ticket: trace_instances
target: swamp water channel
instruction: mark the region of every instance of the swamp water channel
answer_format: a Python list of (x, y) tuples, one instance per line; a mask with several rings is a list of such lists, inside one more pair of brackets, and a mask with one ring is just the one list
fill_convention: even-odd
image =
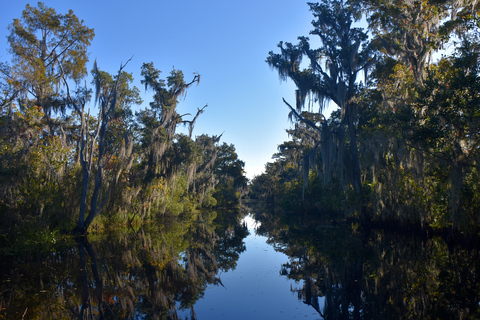
[(233, 211), (203, 212), (197, 216), (165, 219), (145, 227), (110, 233), (101, 237), (94, 236), (73, 246), (62, 246), (57, 251), (26, 256), (0, 256), (0, 319), (197, 319), (202, 320), (227, 319), (480, 319), (480, 260), (478, 248), (449, 247), (441, 237), (418, 237), (407, 232), (397, 233), (374, 229), (366, 231), (355, 225), (332, 224), (301, 215), (281, 215), (257, 208), (249, 208), (242, 213)]

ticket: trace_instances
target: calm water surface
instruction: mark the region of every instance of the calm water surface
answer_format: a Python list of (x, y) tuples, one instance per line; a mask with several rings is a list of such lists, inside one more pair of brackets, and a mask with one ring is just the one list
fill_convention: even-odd
[(51, 252), (34, 252), (0, 256), (0, 319), (157, 319), (161, 320), (194, 319), (202, 320), (231, 319), (480, 319), (480, 255), (477, 246), (448, 246), (442, 237), (419, 237), (408, 232), (363, 229), (357, 225), (333, 224), (300, 214), (283, 215), (254, 208), (248, 216), (237, 211), (211, 212), (162, 219), (157, 223), (129, 230), (113, 231), (101, 236), (89, 235), (88, 241), (80, 241), (73, 245), (62, 245)]
[(274, 247), (267, 243), (267, 237), (256, 234), (255, 229), (261, 225), (250, 215), (243, 219), (247, 226), (249, 234), (244, 240), (246, 251), (240, 255), (236, 268), (220, 275), (223, 286), (208, 286), (204, 297), (195, 304), (194, 309), (198, 319), (320, 319), (317, 312), (298, 298), (298, 294), (290, 290), (300, 286), (298, 282), (291, 280), (280, 274), (282, 264), (289, 262), (289, 257), (283, 253), (275, 251)]

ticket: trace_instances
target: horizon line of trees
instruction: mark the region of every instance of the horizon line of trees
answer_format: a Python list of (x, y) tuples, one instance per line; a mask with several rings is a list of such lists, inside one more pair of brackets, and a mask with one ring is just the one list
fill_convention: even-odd
[[(164, 78), (152, 62), (143, 64), (141, 70), (142, 84), (153, 93), (153, 99), (146, 108), (137, 110), (142, 101), (139, 89), (132, 85), (133, 75), (124, 70), (129, 62), (122, 64), (115, 75), (102, 71), (95, 62), (92, 72), (93, 82), (87, 86), (88, 47), (94, 36), (94, 30), (85, 26), (72, 12), (61, 14), (39, 2), (36, 8), (27, 4), (20, 19), (14, 19), (9, 28), (8, 40), (12, 63), (0, 63), (0, 233), (27, 225), (50, 228), (74, 229), (76, 233), (85, 234), (97, 216), (118, 221), (144, 221), (160, 214), (178, 214), (200, 207), (227, 206), (238, 203), (240, 196), (245, 191), (247, 179), (244, 174), (244, 162), (238, 159), (233, 145), (219, 143), (221, 136), (200, 135), (193, 138), (194, 124), (207, 106), (198, 108), (195, 115), (178, 113), (177, 108), (180, 100), (192, 86), (200, 83), (200, 75), (196, 74), (188, 81), (181, 70), (174, 69)], [(188, 135), (176, 131), (181, 126), (188, 127)], [(90, 114), (90, 109), (99, 111), (97, 115)]]
[[(297, 44), (279, 42), (278, 53), (271, 51), (266, 61), (279, 75), (281, 80), (292, 80), (296, 85), (296, 102), (284, 101), (289, 109), (294, 128), (287, 130), (291, 139), (280, 145), (264, 173), (254, 178), (251, 192), (260, 198), (277, 203), (290, 210), (320, 211), (335, 218), (357, 217), (363, 220), (383, 220), (473, 231), (479, 228), (480, 189), (480, 43), (478, 1), (442, 0), (389, 1), (366, 0), (323, 0), (318, 3), (307, 3), (313, 15), (311, 37), (318, 38), (319, 48), (313, 48), (309, 37), (301, 36)], [(329, 102), (339, 108), (328, 119), (322, 114)], [(359, 22), (367, 22), (368, 28), (359, 27)]]

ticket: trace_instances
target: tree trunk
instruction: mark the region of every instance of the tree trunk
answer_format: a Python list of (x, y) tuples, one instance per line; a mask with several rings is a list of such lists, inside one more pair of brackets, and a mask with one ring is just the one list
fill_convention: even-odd
[(356, 132), (354, 125), (351, 122), (349, 125), (350, 144), (350, 148), (352, 171), (352, 185), (356, 193), (360, 195), (362, 194), (361, 185), (361, 176), (359, 156), (357, 145)]
[[(86, 210), (87, 194), (88, 188), (89, 172), (84, 167), (83, 171), (82, 180), (82, 194), (81, 198), (79, 216), (75, 233), (84, 234), (84, 222)], [(82, 167), (83, 169), (84, 165), (82, 162)]]

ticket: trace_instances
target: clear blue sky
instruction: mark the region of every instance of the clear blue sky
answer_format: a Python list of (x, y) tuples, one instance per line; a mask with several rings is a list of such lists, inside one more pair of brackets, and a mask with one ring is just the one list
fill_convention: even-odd
[[(293, 104), (295, 86), (290, 82), (280, 82), (276, 71), (270, 69), (265, 60), (270, 50), (278, 52), (277, 45), (279, 41), (297, 42), (297, 36), (307, 35), (311, 28), (312, 16), (305, 1), (295, 0), (250, 0), (236, 1), (214, 0), (139, 0), (135, 1), (45, 0), (45, 4), (60, 13), (66, 13), (70, 8), (89, 27), (95, 29), (95, 37), (90, 48), (90, 64), (96, 59), (100, 69), (115, 74), (120, 64), (133, 56), (125, 71), (133, 73), (135, 84), (141, 90), (145, 107), (151, 100), (151, 92), (145, 92), (140, 83), (140, 68), (143, 62), (153, 61), (156, 68), (162, 70), (164, 78), (168, 75), (173, 66), (183, 71), (188, 82), (196, 71), (201, 75), (200, 85), (189, 89), (186, 99), (179, 104), (179, 113), (195, 113), (197, 108), (208, 104), (208, 109), (197, 119), (194, 135), (206, 134), (218, 135), (224, 132), (221, 142), (235, 145), (239, 158), (246, 163), (245, 168), (249, 179), (262, 172), (265, 164), (277, 150), (277, 146), (288, 139), (285, 129), (290, 127), (287, 117), (289, 111), (282, 101), (282, 96)], [(10, 61), (7, 51), (7, 28), (14, 18), (19, 18), (27, 3), (36, 6), (37, 2), (18, 0), (2, 0), (2, 13), (0, 17), (0, 62)]]

